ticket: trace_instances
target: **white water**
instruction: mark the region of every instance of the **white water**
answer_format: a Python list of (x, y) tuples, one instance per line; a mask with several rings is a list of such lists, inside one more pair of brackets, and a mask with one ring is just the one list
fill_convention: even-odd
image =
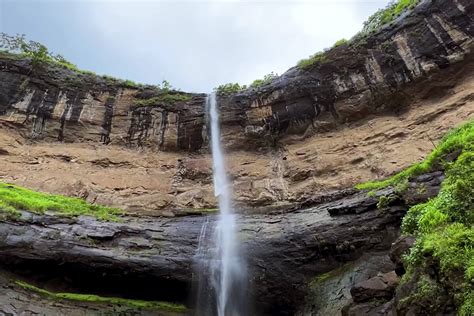
[[(216, 306), (216, 311), (218, 316), (234, 316), (243, 315), (244, 304), (242, 298), (246, 289), (244, 284), (246, 279), (245, 272), (236, 242), (236, 217), (232, 210), (231, 191), (226, 172), (225, 162), (220, 142), (220, 136), (219, 117), (215, 94), (210, 94), (207, 99), (207, 104), (210, 116), (212, 154), (213, 162), (213, 175), (215, 196), (218, 197), (220, 214), (215, 229), (214, 241), (208, 242), (208, 247), (207, 251), (211, 258), (207, 260), (208, 266), (200, 271), (209, 270), (211, 279), (209, 283), (211, 289), (206, 289), (211, 292), (214, 300), (211, 304)], [(204, 241), (207, 228), (207, 224), (201, 233), (200, 240), (200, 244)], [(205, 260), (200, 262), (201, 266), (205, 262)]]

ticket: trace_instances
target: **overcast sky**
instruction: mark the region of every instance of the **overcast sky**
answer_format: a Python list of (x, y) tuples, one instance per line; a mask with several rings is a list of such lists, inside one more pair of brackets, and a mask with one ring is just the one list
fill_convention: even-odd
[(349, 38), (362, 28), (362, 23), (369, 15), (387, 4), (388, 0), (231, 0), (198, 1), (185, 0), (0, 0), (0, 31), (12, 34), (26, 34), (27, 38), (41, 42), (54, 52), (61, 54), (80, 68), (144, 83), (155, 84), (167, 79), (175, 87), (188, 91), (205, 92), (220, 84), (231, 82), (246, 84), (273, 71), (280, 74), (297, 63), (297, 61), (327, 47), (342, 38)]

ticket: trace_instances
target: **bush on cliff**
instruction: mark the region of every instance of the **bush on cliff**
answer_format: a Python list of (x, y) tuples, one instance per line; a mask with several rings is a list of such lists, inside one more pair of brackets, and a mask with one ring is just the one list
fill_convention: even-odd
[(388, 24), (394, 20), (403, 13), (410, 9), (412, 9), (418, 4), (420, 0), (393, 0), (384, 8), (379, 10), (370, 16), (364, 24), (361, 34), (366, 35), (379, 29), (383, 26)]
[(417, 240), (410, 252), (404, 259), (404, 264), (407, 272), (404, 277), (402, 284), (413, 283), (409, 293), (399, 301), (399, 310), (414, 305), (422, 306), (435, 312), (439, 301), (439, 291), (433, 289), (441, 289), (456, 304), (460, 315), (474, 315), (474, 119), (447, 134), (433, 152), (423, 161), (386, 180), (358, 185), (359, 189), (378, 189), (389, 186), (396, 186), (406, 181), (411, 177), (437, 169), (444, 169), (446, 177), (441, 186), (439, 194), (434, 198), (424, 203), (411, 207), (403, 220), (402, 227), (402, 233), (416, 236)]

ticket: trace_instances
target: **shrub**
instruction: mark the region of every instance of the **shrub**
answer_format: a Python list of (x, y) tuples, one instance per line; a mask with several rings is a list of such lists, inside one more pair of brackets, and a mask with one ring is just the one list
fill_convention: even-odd
[(343, 38), (344, 39), (341, 39), (335, 42), (333, 46), (333, 48), (348, 44), (349, 41), (347, 39)]
[(298, 62), (298, 66), (303, 69), (307, 69), (312, 67), (316, 65), (325, 64), (323, 63), (327, 62), (327, 58), (325, 52), (318, 52), (306, 59), (303, 59)]
[(253, 81), (250, 85), (251, 88), (258, 88), (266, 84), (271, 83), (274, 79), (278, 77), (278, 74), (272, 72), (269, 74), (265, 75), (263, 79), (257, 79)]
[(216, 88), (214, 88), (214, 90), (218, 95), (222, 95), (236, 93), (241, 91), (247, 89), (247, 86), (245, 85), (241, 85), (237, 83), (229, 83), (221, 85), (220, 85)]
[(449, 132), (441, 141), (439, 145), (421, 162), (413, 165), (401, 172), (387, 179), (380, 181), (368, 182), (356, 185), (356, 188), (363, 190), (372, 190), (381, 189), (390, 186), (395, 186), (405, 181), (411, 177), (419, 175), (430, 171), (435, 167), (441, 164), (446, 156), (453, 153), (463, 151), (472, 151), (474, 147), (474, 121), (471, 121)]
[(362, 30), (360, 35), (365, 35), (374, 32), (379, 29), (383, 26), (391, 22), (399, 16), (404, 12), (415, 7), (418, 4), (419, 0), (393, 0), (383, 9), (379, 10), (370, 16), (365, 22)]

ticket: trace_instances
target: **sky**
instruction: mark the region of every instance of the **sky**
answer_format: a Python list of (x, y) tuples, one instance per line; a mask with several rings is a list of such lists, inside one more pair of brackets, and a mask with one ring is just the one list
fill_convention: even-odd
[(271, 72), (281, 74), (301, 60), (316, 52), (328, 47), (341, 38), (349, 39), (362, 28), (363, 21), (379, 8), (385, 7), (389, 0), (217, 0), (209, 1), (191, 0), (0, 0), (0, 32), (11, 34), (25, 34), (27, 38), (45, 44), (51, 51), (62, 55), (82, 69), (148, 84), (156, 84), (166, 80), (180, 90), (194, 92), (208, 92), (218, 85), (230, 82), (247, 84)]

